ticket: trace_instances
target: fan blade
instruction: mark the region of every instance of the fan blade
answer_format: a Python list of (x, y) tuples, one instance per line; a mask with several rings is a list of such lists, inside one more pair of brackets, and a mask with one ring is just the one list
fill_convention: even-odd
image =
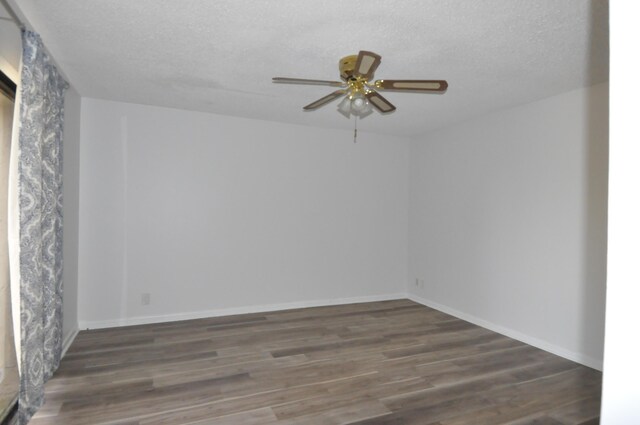
[(360, 51), (356, 61), (354, 72), (354, 76), (359, 76), (369, 81), (372, 78), (375, 71), (381, 62), (381, 56), (369, 51)]
[(326, 104), (347, 93), (347, 90), (338, 90), (308, 105), (303, 108), (305, 110), (314, 110)]
[(321, 85), (338, 87), (342, 87), (346, 86), (345, 83), (337, 81), (318, 80), (308, 79), (289, 78), (283, 77), (275, 77), (271, 80), (275, 83), (296, 84), (317, 85)]
[(377, 80), (374, 85), (378, 89), (406, 91), (416, 91), (439, 92), (443, 92), (447, 90), (449, 84), (444, 80)]
[(365, 95), (369, 101), (372, 106), (373, 106), (381, 112), (385, 113), (394, 111), (397, 108), (378, 93), (374, 91), (371, 91), (365, 94)]

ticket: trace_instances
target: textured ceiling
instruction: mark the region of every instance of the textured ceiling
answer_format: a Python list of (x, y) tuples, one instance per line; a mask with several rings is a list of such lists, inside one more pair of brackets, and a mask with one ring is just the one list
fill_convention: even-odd
[(261, 1), (235, 0), (185, 0), (177, 1), (133, 0), (83, 1), (71, 0), (15, 0), (11, 2), (42, 37), (68, 78), (83, 96), (315, 126), (352, 129), (353, 123), (335, 111), (337, 102), (314, 112), (303, 112), (301, 107), (335, 90), (330, 87), (272, 84), (271, 76), (325, 79), (338, 79), (338, 59), (367, 49), (383, 56), (375, 77), (390, 79), (447, 79), (450, 87), (445, 95), (387, 92), (384, 96), (398, 107), (396, 112), (383, 116), (376, 112), (359, 123), (359, 129), (380, 133), (413, 136), (477, 116), (608, 80), (608, 2), (604, 0), (419, 0), (401, 1), (277, 0)]

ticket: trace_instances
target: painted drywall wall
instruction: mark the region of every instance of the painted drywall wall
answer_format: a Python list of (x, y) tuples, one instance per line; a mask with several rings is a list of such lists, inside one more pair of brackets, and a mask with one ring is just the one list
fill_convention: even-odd
[(63, 283), (64, 287), (63, 306), (63, 339), (65, 347), (70, 344), (78, 330), (78, 269), (79, 227), (80, 141), (81, 109), (81, 98), (74, 88), (70, 86), (65, 95), (65, 108), (63, 138), (63, 265)]
[[(359, 143), (352, 143), (353, 133), (83, 98), (80, 173), (80, 195), (79, 316), (82, 327), (94, 327), (191, 317), (272, 307), (282, 307), (401, 295), (406, 287), (408, 212), (408, 140), (359, 132)], [(143, 305), (144, 294), (149, 294), (149, 305)]]
[(14, 81), (18, 81), (18, 69), (22, 50), (21, 35), (20, 30), (17, 24), (13, 22), (11, 16), (2, 2), (0, 4), (0, 69), (10, 78)]
[(602, 367), (605, 292), (608, 135), (608, 85), (603, 84), (571, 92), (498, 113), (429, 135), (411, 145), (409, 290), (412, 295), (426, 303), (594, 367)]
[(637, 17), (640, 13), (640, 4), (636, 2), (613, 2), (611, 9), (611, 149), (610, 168), (607, 297), (603, 390), (602, 402), (601, 425), (640, 424), (640, 411), (638, 404), (640, 397), (640, 363), (637, 356), (640, 351), (640, 341), (635, 335), (640, 324), (640, 316), (638, 312), (638, 301), (640, 297), (640, 269), (638, 265), (638, 242), (640, 238), (640, 200), (638, 196), (638, 183), (640, 179), (640, 129), (637, 124), (637, 100), (640, 95), (640, 84), (638, 80), (640, 65), (636, 56), (627, 54), (635, 48), (640, 35)]

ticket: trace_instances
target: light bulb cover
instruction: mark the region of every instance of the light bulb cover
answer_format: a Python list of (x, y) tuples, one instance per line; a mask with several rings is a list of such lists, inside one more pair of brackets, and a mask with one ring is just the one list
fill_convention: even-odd
[(351, 102), (351, 108), (354, 110), (359, 112), (362, 111), (366, 108), (367, 104), (366, 98), (363, 97), (365, 96), (360, 95), (358, 96), (354, 96)]
[(358, 92), (345, 97), (338, 105), (337, 108), (338, 112), (347, 118), (349, 118), (354, 115), (360, 118), (363, 118), (371, 114), (373, 110), (367, 98), (361, 93)]
[(363, 118), (371, 113), (372, 108), (367, 98), (361, 93), (355, 93), (351, 98), (351, 113), (358, 116), (358, 117)]
[(349, 96), (345, 96), (343, 100), (339, 103), (337, 108), (339, 113), (349, 119), (351, 115), (351, 100)]

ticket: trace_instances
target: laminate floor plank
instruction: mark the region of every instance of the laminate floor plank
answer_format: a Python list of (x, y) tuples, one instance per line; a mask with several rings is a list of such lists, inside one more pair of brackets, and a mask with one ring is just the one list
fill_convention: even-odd
[(367, 399), (360, 400), (356, 399), (349, 403), (343, 403), (339, 406), (328, 406), (320, 412), (298, 416), (287, 419), (279, 419), (275, 423), (279, 425), (295, 425), (299, 424), (320, 425), (338, 425), (356, 422), (367, 418), (384, 416), (389, 413), (388, 409), (378, 401)]
[[(178, 410), (185, 420), (191, 421), (230, 415), (244, 411), (249, 406), (256, 408), (268, 407), (290, 402), (315, 398), (331, 394), (335, 391), (347, 391), (344, 389), (369, 385), (374, 381), (372, 377), (376, 373), (354, 376), (321, 382), (263, 391), (252, 391), (246, 394), (235, 394), (220, 400), (212, 401), (188, 408), (184, 407)], [(150, 415), (140, 421), (144, 424), (174, 424), (180, 422), (172, 422), (168, 417), (167, 413), (163, 412)]]
[(299, 309), (87, 331), (80, 332), (52, 379), (46, 384), (46, 403), (30, 422), (34, 425), (226, 425), (359, 424), (482, 425), (513, 424), (586, 425), (599, 420), (601, 373), (409, 300), (390, 301)]
[(567, 423), (571, 422), (574, 423), (584, 424), (598, 419), (601, 405), (600, 402), (600, 397), (591, 397), (577, 401), (571, 402), (565, 405), (555, 409), (549, 412), (549, 416), (556, 419), (561, 422)]

